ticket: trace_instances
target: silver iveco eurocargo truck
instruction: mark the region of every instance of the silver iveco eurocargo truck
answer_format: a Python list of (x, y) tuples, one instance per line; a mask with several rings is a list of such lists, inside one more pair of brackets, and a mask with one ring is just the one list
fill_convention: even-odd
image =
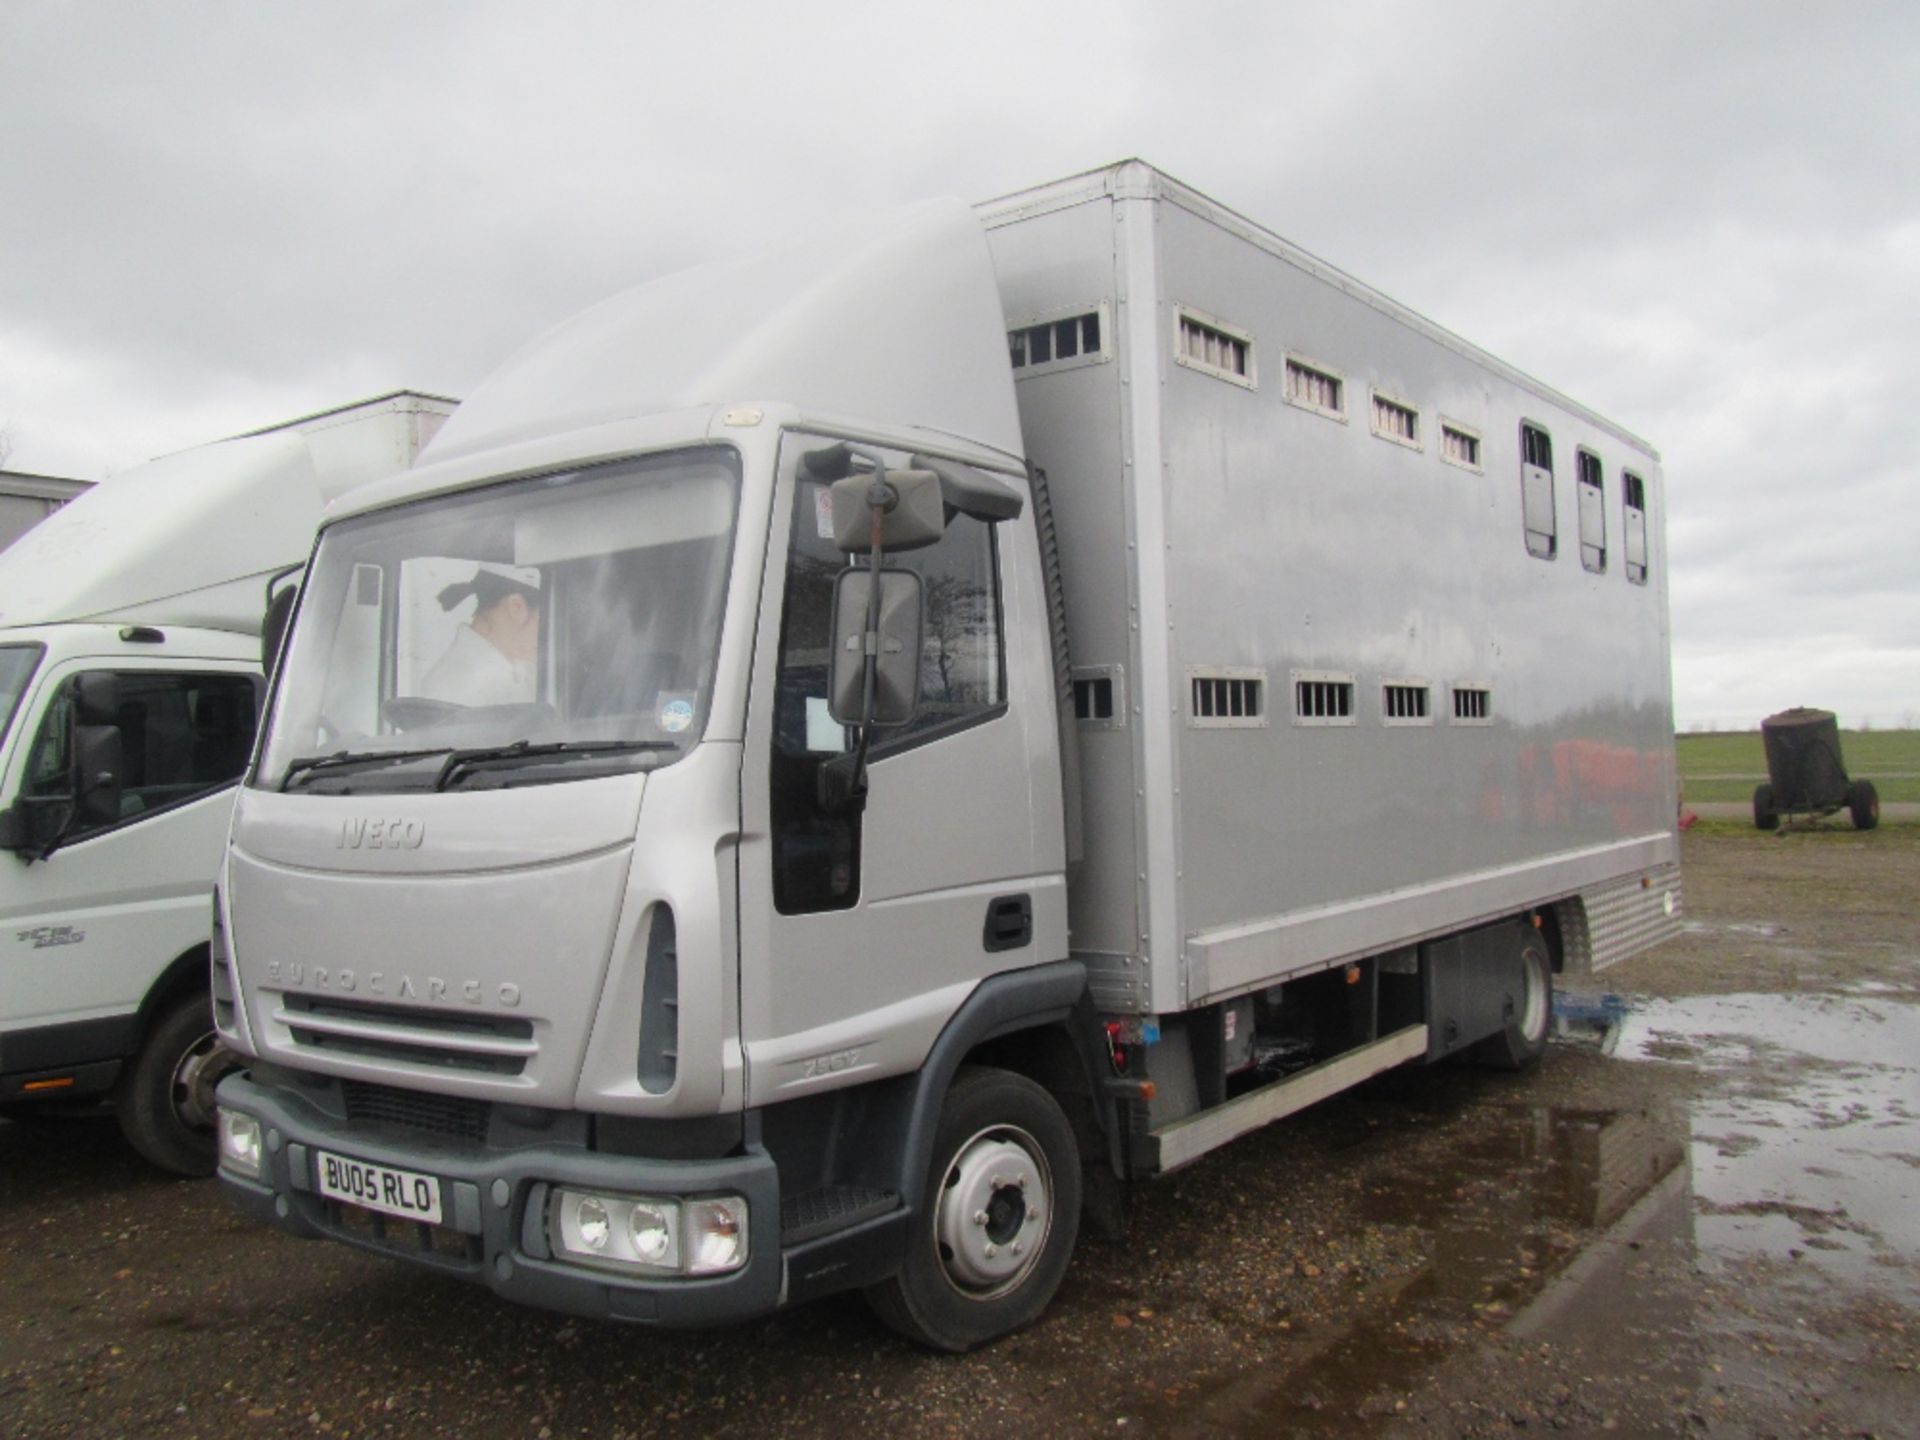
[(536, 339), (472, 394), (409, 473), (358, 491), (328, 512), (285, 645), (215, 901), (212, 980), (219, 1033), (246, 1062), (220, 1086), (221, 1172), (231, 1197), (258, 1217), (484, 1283), (504, 1297), (584, 1315), (674, 1325), (742, 1319), (835, 1290), (863, 1288), (887, 1322), (929, 1346), (962, 1351), (1036, 1318), (1068, 1266), (1089, 1187), (1156, 1175), (1387, 1068), (1463, 1056), (1511, 1069), (1541, 1056), (1555, 974), (1589, 974), (1674, 932), (1679, 894), (1660, 461), (1648, 444), (1143, 163), (1129, 162), (978, 207), (936, 202), (624, 292)]

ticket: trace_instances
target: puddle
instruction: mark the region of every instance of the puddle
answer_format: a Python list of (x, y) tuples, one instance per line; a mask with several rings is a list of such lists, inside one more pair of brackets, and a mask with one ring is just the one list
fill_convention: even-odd
[[(1423, 1375), (1466, 1354), (1489, 1334), (1540, 1325), (1561, 1336), (1579, 1322), (1659, 1351), (1647, 1326), (1680, 1322), (1689, 1302), (1679, 1296), (1653, 1307), (1658, 1321), (1647, 1319), (1652, 1282), (1617, 1283), (1643, 1246), (1670, 1240), (1689, 1247), (1688, 1133), (1684, 1116), (1653, 1112), (1519, 1106), (1471, 1112), (1449, 1127), (1437, 1154), (1385, 1156), (1367, 1168), (1355, 1217), (1361, 1225), (1400, 1237), (1424, 1258), (1418, 1268), (1356, 1294), (1353, 1314), (1297, 1335), (1281, 1367), (1188, 1378), (1177, 1403), (1134, 1412), (1154, 1435), (1353, 1436), (1391, 1427), (1406, 1408), (1400, 1399)], [(1642, 1358), (1636, 1369), (1660, 1369), (1660, 1363)]]
[(1707, 1381), (1698, 1308), (1701, 1271), (1747, 1260), (1781, 1261), (1806, 1279), (1864, 1287), (1910, 1305), (1920, 1296), (1920, 1008), (1856, 992), (1842, 996), (1738, 995), (1627, 1003), (1614, 996), (1570, 997), (1557, 1010), (1568, 1031), (1603, 1030), (1605, 1050), (1624, 1063), (1678, 1062), (1719, 1077), (1704, 1096), (1638, 1111), (1551, 1107), (1469, 1108), (1436, 1126), (1437, 1149), (1377, 1157), (1362, 1173), (1355, 1220), (1421, 1254), (1417, 1269), (1355, 1295), (1351, 1314), (1294, 1335), (1263, 1367), (1187, 1377), (1177, 1401), (1131, 1412), (1155, 1435), (1344, 1436), (1390, 1433), (1408, 1421), (1407, 1397), (1427, 1393), (1481, 1395), (1489, 1337), (1576, 1357), (1583, 1383), (1550, 1422), (1598, 1429), (1602, 1391), (1624, 1406), (1692, 1393)]
[(1683, 1062), (1725, 1077), (1724, 1087), (1695, 1103), (1692, 1119), (1691, 1159), (1696, 1197), (1695, 1240), (1702, 1250), (1735, 1257), (1768, 1256), (1812, 1265), (1839, 1279), (1873, 1285), (1911, 1303), (1920, 1303), (1920, 1277), (1913, 1262), (1920, 1253), (1920, 1008), (1855, 994), (1845, 996), (1728, 995), (1645, 1002), (1628, 1011), (1612, 1046), (1618, 1059)]

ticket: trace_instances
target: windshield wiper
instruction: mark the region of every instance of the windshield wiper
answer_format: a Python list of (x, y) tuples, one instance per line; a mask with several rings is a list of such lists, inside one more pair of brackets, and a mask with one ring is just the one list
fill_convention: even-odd
[(679, 746), (672, 742), (643, 740), (623, 741), (594, 741), (535, 743), (524, 739), (504, 745), (457, 750), (449, 753), (433, 786), (434, 790), (444, 790), (479, 766), (501, 761), (529, 759), (566, 755), (599, 755), (645, 751), (678, 750)]
[(279, 789), (284, 792), (290, 789), (295, 777), (304, 773), (350, 765), (395, 763), (449, 753), (450, 747), (441, 746), (425, 749), (394, 751), (356, 751), (344, 750), (326, 755), (299, 757), (289, 762)]

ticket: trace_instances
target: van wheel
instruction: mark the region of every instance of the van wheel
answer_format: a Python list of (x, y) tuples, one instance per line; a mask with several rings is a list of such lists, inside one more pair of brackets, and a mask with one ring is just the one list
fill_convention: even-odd
[(1475, 1050), (1476, 1058), (1495, 1068), (1514, 1071), (1526, 1069), (1536, 1063), (1545, 1052), (1551, 1024), (1552, 994), (1551, 964), (1544, 946), (1537, 940), (1529, 940), (1521, 950), (1523, 990), (1515, 1015), (1504, 1031), (1482, 1042)]
[(1879, 803), (1876, 790), (1870, 781), (1861, 780), (1852, 783), (1848, 788), (1847, 799), (1852, 821), (1856, 829), (1864, 831), (1876, 828), (1879, 821)]
[(897, 1275), (866, 1291), (871, 1306), (889, 1327), (931, 1349), (959, 1353), (1023, 1327), (1038, 1317), (1055, 1294), (1069, 1262), (1079, 1226), (1082, 1184), (1078, 1147), (1069, 1121), (1051, 1095), (1026, 1077), (996, 1068), (962, 1068), (944, 1100), (921, 1206), (914, 1218), (907, 1254)]
[(186, 1176), (211, 1176), (216, 1164), (216, 1115), (213, 1094), (218, 1081), (237, 1066), (236, 1058), (221, 1045), (212, 1023), (210, 997), (198, 992), (164, 1008), (120, 1083), (115, 1099), (116, 1115), (123, 1133), (136, 1152), (160, 1168)]
[(1753, 799), (1753, 816), (1756, 827), (1764, 832), (1778, 829), (1780, 817), (1773, 807), (1773, 794), (1770, 784), (1762, 784), (1755, 788)]

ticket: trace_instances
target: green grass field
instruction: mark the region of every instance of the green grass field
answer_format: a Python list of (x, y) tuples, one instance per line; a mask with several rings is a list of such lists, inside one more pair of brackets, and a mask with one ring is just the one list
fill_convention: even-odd
[[(1739, 733), (1683, 734), (1677, 737), (1678, 762), (1688, 802), (1750, 802), (1755, 786), (1766, 779), (1766, 761), (1758, 731)], [(1841, 751), (1849, 778), (1871, 780), (1883, 802), (1920, 802), (1920, 730), (1840, 732)]]

